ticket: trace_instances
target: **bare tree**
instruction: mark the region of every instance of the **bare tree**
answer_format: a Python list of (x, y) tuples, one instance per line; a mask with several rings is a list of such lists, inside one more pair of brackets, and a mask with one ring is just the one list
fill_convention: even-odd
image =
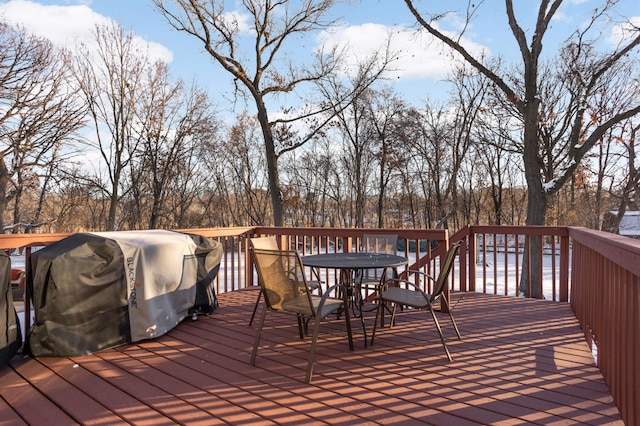
[(341, 111), (335, 119), (342, 138), (343, 154), (341, 158), (341, 164), (350, 184), (352, 197), (345, 204), (351, 207), (350, 215), (352, 222), (349, 226), (364, 227), (367, 199), (372, 190), (372, 181), (374, 174), (374, 169), (370, 166), (374, 161), (373, 148), (374, 136), (370, 121), (371, 117), (368, 113), (366, 96), (361, 96), (353, 102), (350, 107)]
[[(74, 140), (74, 133), (82, 126), (85, 109), (69, 79), (68, 53), (53, 47), (48, 40), (29, 35), (23, 29), (0, 22), (0, 216), (5, 212), (9, 198), (14, 201), (13, 222), (15, 226), (25, 226), (29, 229), (33, 228), (40, 219), (40, 212), (37, 207), (31, 210), (30, 217), (23, 221), (21, 200), (25, 190), (31, 189), (35, 195), (40, 188), (40, 174), (44, 173), (45, 180), (55, 161), (62, 144)], [(0, 232), (5, 232), (2, 225)]]
[(210, 143), (207, 155), (211, 167), (213, 179), (212, 185), (214, 189), (206, 205), (211, 205), (212, 209), (225, 210), (223, 222), (226, 226), (251, 225), (263, 224), (268, 216), (268, 200), (266, 190), (266, 167), (264, 157), (259, 154), (260, 148), (260, 129), (256, 118), (245, 113), (237, 116), (237, 121), (227, 132), (227, 136), (221, 140)]
[(135, 130), (137, 124), (137, 105), (142, 91), (146, 89), (145, 71), (149, 66), (148, 54), (134, 40), (132, 33), (128, 33), (119, 25), (112, 24), (104, 26), (96, 26), (94, 33), (94, 43), (80, 45), (75, 70), (79, 85), (87, 103), (95, 131), (95, 137), (88, 143), (91, 147), (97, 149), (104, 164), (97, 166), (101, 169), (98, 176), (104, 171), (107, 176), (106, 181), (97, 179), (93, 182), (108, 198), (107, 230), (116, 230), (118, 226), (117, 217), (120, 200), (130, 189), (125, 175), (127, 171), (138, 140)]
[(389, 86), (380, 91), (368, 90), (368, 114), (370, 118), (370, 125), (373, 130), (375, 159), (378, 164), (378, 183), (377, 187), (378, 191), (376, 209), (378, 220), (377, 226), (382, 229), (385, 225), (385, 200), (387, 196), (387, 190), (394, 175), (397, 171), (405, 166), (405, 156), (403, 152), (403, 141), (402, 119), (407, 108), (405, 102)]
[[(132, 191), (138, 192), (133, 201), (138, 206), (136, 210), (142, 213), (140, 225), (152, 229), (159, 227), (175, 227), (171, 213), (174, 209), (170, 202), (171, 199), (182, 199), (183, 208), (188, 208), (191, 203), (185, 203), (185, 196), (191, 192), (191, 201), (195, 196), (193, 189), (198, 187), (197, 183), (203, 179), (194, 174), (204, 162), (200, 161), (203, 143), (215, 138), (218, 120), (214, 116), (211, 104), (205, 92), (193, 84), (190, 89), (185, 89), (183, 81), (171, 82), (169, 78), (169, 70), (166, 63), (158, 61), (146, 70), (145, 88), (141, 88), (137, 104), (137, 120), (140, 124), (136, 129), (138, 149), (131, 164)], [(188, 175), (194, 185), (177, 187), (183, 175)]]
[(426, 168), (427, 173), (421, 173), (421, 177), (425, 191), (423, 194), (431, 210), (431, 225), (437, 228), (448, 228), (448, 219), (455, 214), (451, 189), (457, 186), (456, 176), (453, 174), (454, 158), (451, 154), (452, 145), (453, 127), (448, 115), (448, 107), (432, 107), (419, 114), (420, 126), (419, 138), (414, 139), (411, 144), (412, 149), (421, 160)]
[[(628, 120), (625, 125), (619, 128), (616, 135), (611, 135), (603, 140), (600, 149), (601, 154), (598, 159), (610, 155), (615, 155), (617, 162), (609, 162), (624, 170), (616, 169), (617, 175), (620, 179), (604, 192), (611, 197), (611, 207), (615, 212), (615, 216), (607, 222), (598, 223), (602, 229), (611, 232), (618, 233), (620, 223), (629, 207), (637, 211), (640, 181), (640, 168), (637, 164), (636, 143), (638, 139), (637, 135), (640, 130), (640, 124), (635, 124)], [(596, 190), (604, 187), (605, 175), (614, 171), (605, 168), (604, 161), (598, 161), (598, 177)], [(596, 206), (603, 205), (603, 196), (596, 193)], [(622, 152), (615, 154), (610, 152), (622, 146)]]
[[(522, 155), (528, 194), (527, 201), (527, 225), (544, 225), (549, 195), (557, 192), (571, 177), (584, 157), (612, 126), (640, 112), (640, 102), (621, 109), (612, 109), (595, 124), (585, 114), (589, 105), (609, 73), (615, 73), (617, 63), (636, 59), (631, 55), (640, 43), (640, 31), (628, 23), (629, 33), (616, 48), (608, 52), (600, 52), (595, 48), (598, 35), (597, 23), (606, 18), (616, 4), (613, 0), (604, 1), (602, 6), (595, 9), (590, 22), (578, 28), (559, 53), (566, 68), (557, 71), (565, 76), (569, 108), (554, 113), (562, 114), (570, 125), (565, 127), (567, 133), (552, 135), (553, 140), (564, 140), (566, 149), (562, 155), (565, 161), (557, 167), (543, 167), (550, 158), (554, 161), (558, 158), (544, 154), (544, 134), (541, 126), (546, 120), (541, 107), (545, 102), (544, 93), (540, 90), (543, 42), (551, 21), (562, 4), (562, 0), (541, 0), (530, 39), (516, 17), (512, 0), (505, 0), (505, 9), (509, 27), (518, 45), (522, 60), (520, 73), (515, 75), (493, 67), (481, 58), (474, 57), (460, 41), (464, 32), (455, 36), (449, 36), (434, 24), (442, 15), (427, 15), (418, 11), (413, 0), (404, 1), (422, 28), (460, 55), (465, 61), (489, 79), (501, 93), (505, 103), (511, 106), (523, 123), (522, 138)], [(626, 79), (630, 96), (640, 99), (637, 93), (638, 85), (633, 83), (634, 75), (618, 76)], [(467, 13), (467, 24), (479, 10), (470, 1)], [(532, 276), (534, 296), (538, 296), (540, 277)], [(537, 239), (533, 239), (533, 252), (541, 242)], [(595, 38), (588, 39), (590, 32), (595, 32)], [(527, 281), (522, 279), (521, 285), (526, 287)], [(536, 266), (532, 265), (531, 270), (536, 272)]]
[[(277, 161), (280, 154), (298, 147), (315, 137), (319, 130), (326, 126), (328, 119), (318, 119), (320, 113), (328, 109), (326, 105), (319, 105), (309, 101), (298, 113), (274, 120), (270, 118), (269, 99), (282, 96), (316, 83), (330, 75), (335, 71), (340, 61), (339, 51), (335, 48), (327, 52), (323, 49), (313, 52), (313, 64), (296, 64), (287, 52), (288, 42), (299, 42), (301, 37), (330, 26), (335, 22), (327, 17), (336, 0), (305, 0), (298, 2), (267, 0), (241, 0), (241, 12), (248, 16), (249, 33), (254, 42), (245, 44), (241, 43), (243, 34), (237, 14), (227, 13), (223, 0), (153, 0), (156, 7), (165, 17), (171, 26), (196, 38), (217, 63), (233, 77), (237, 90), (245, 89), (253, 100), (263, 135), (274, 224), (281, 227), (284, 221), (280, 180)], [(378, 78), (386, 63), (379, 67), (372, 66), (378, 62), (372, 61), (372, 65), (351, 94), (359, 92)], [(304, 121), (306, 130), (302, 135), (291, 131), (292, 122)], [(342, 106), (348, 104), (352, 96), (341, 99)], [(291, 114), (296, 105), (292, 105), (283, 109)]]
[(471, 129), (480, 104), (481, 90), (461, 96), (460, 92), (451, 105), (429, 107), (423, 111), (411, 110), (405, 122), (412, 124), (407, 125), (404, 131), (413, 133), (411, 137), (405, 136), (413, 155), (410, 155), (412, 165), (415, 169), (415, 174), (422, 184), (423, 195), (431, 211), (426, 214), (428, 223), (436, 227), (448, 228), (450, 220), (455, 220), (458, 209), (459, 175), (471, 145)]
[[(477, 188), (486, 192), (488, 203), (486, 220), (490, 224), (519, 224), (524, 223), (524, 214), (521, 222), (519, 216), (514, 214), (513, 195), (519, 192), (518, 188), (523, 186), (521, 157), (517, 157), (521, 145), (513, 141), (513, 135), (518, 133), (520, 126), (518, 122), (514, 122), (508, 111), (499, 107), (499, 102), (493, 98), (490, 90), (481, 108), (481, 112), (475, 121), (473, 130), (474, 172)], [(524, 201), (518, 204), (524, 206)]]
[(335, 223), (337, 213), (334, 202), (330, 195), (330, 189), (334, 184), (332, 177), (335, 170), (339, 163), (338, 155), (331, 146), (336, 141), (328, 136), (316, 141), (311, 141), (303, 149), (289, 152), (281, 158), (282, 172), (284, 187), (284, 200), (286, 215), (293, 226), (324, 226), (329, 223)]
[(505, 207), (505, 200), (507, 184), (513, 159), (503, 147), (504, 143), (504, 139), (493, 129), (486, 129), (478, 134), (477, 141), (479, 145), (475, 151), (478, 159), (479, 186), (484, 187), (489, 180), (488, 194), (492, 207), (488, 219), (488, 224), (502, 225)]
[[(56, 232), (51, 230), (57, 228), (61, 224), (60, 228), (68, 232), (75, 231), (79, 229), (87, 229), (87, 226), (75, 226), (78, 220), (82, 220), (82, 214), (75, 217), (76, 221), (66, 221), (80, 204), (89, 202), (90, 198), (86, 193), (74, 198), (67, 198), (62, 195), (64, 188), (76, 185), (76, 167), (78, 153), (74, 147), (80, 144), (75, 142), (72, 149), (68, 143), (60, 144), (54, 148), (49, 156), (49, 160), (45, 167), (41, 167), (42, 171), (39, 176), (39, 184), (38, 193), (34, 195), (33, 209), (30, 222), (25, 225), (24, 232), (29, 233), (35, 228), (46, 226), (47, 232)], [(80, 195), (77, 191), (75, 195)]]
[(545, 121), (540, 108), (544, 100), (539, 89), (542, 43), (552, 19), (561, 5), (563, 0), (541, 0), (533, 34), (528, 42), (526, 31), (520, 26), (514, 11), (512, 0), (505, 0), (505, 7), (511, 31), (518, 44), (522, 58), (522, 71), (520, 79), (514, 81), (507, 75), (500, 76), (501, 70), (488, 68), (480, 58), (475, 57), (460, 43), (460, 39), (448, 36), (433, 24), (438, 17), (428, 20), (416, 8), (413, 0), (404, 0), (407, 5), (422, 27), (459, 54), (471, 65), (493, 82), (498, 90), (503, 93), (505, 101), (513, 105), (523, 122), (523, 145), (522, 152), (528, 189), (528, 204), (527, 225), (543, 225), (547, 195), (557, 191), (569, 178), (585, 154), (593, 147), (609, 127), (640, 112), (640, 104), (621, 110), (614, 111), (589, 133), (585, 133), (585, 118), (586, 106), (599, 89), (601, 80), (621, 61), (640, 44), (640, 36), (637, 31), (615, 50), (608, 53), (598, 54), (586, 37), (589, 30), (615, 5), (616, 1), (605, 1), (603, 7), (597, 8), (592, 19), (591, 25), (576, 30), (574, 37), (567, 42), (564, 59), (568, 69), (561, 71), (575, 77), (573, 81), (570, 108), (567, 113), (572, 124), (564, 137), (567, 141), (568, 157), (566, 167), (556, 169), (557, 175), (552, 177), (541, 175), (540, 163), (546, 160), (540, 153), (541, 131), (539, 124)]

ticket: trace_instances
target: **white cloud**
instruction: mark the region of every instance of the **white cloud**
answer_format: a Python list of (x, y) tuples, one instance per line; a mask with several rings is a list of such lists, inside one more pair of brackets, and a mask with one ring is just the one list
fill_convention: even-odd
[(621, 43), (627, 43), (631, 41), (631, 39), (637, 37), (638, 33), (638, 28), (640, 28), (640, 15), (635, 17), (629, 18), (629, 22), (620, 25), (616, 25), (612, 28), (608, 38), (608, 40), (611, 44), (615, 46)]
[(236, 25), (240, 34), (255, 34), (255, 30), (251, 24), (251, 17), (248, 13), (244, 13), (237, 11), (233, 11), (231, 12), (224, 12), (222, 19), (227, 22), (225, 23), (231, 26)]
[[(56, 45), (73, 51), (79, 40), (86, 42), (95, 39), (92, 33), (96, 25), (108, 25), (114, 21), (110, 18), (103, 16), (93, 11), (86, 5), (91, 4), (91, 0), (78, 0), (75, 5), (64, 6), (56, 5), (44, 5), (25, 0), (12, 0), (7, 3), (0, 4), (0, 17), (5, 21), (21, 25), (32, 34), (49, 39)], [(147, 45), (151, 60), (162, 60), (166, 62), (171, 62), (173, 58), (172, 52), (160, 44), (144, 40), (140, 37), (135, 37), (137, 43)]]
[[(393, 69), (387, 76), (394, 79), (423, 79), (427, 78), (438, 79), (444, 78), (453, 68), (455, 61), (452, 57), (450, 49), (424, 32), (418, 33), (413, 29), (403, 26), (397, 26), (391, 27), (379, 24), (368, 23), (362, 25), (334, 28), (321, 34), (320, 41), (325, 43), (329, 47), (337, 45), (347, 47), (352, 63), (349, 69), (354, 69), (358, 59), (362, 59), (384, 49), (389, 36), (391, 36), (391, 51), (398, 54), (398, 59), (389, 66)], [(488, 55), (488, 48), (466, 39), (462, 39), (461, 44), (476, 57), (480, 57), (483, 52)]]
[(552, 21), (557, 22), (561, 24), (564, 23), (568, 23), (572, 22), (572, 17), (567, 15), (563, 10), (559, 10), (552, 16)]

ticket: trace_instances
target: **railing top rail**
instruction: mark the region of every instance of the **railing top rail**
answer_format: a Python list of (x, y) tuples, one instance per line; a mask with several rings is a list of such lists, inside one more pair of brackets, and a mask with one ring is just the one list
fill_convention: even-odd
[[(30, 233), (28, 234), (0, 234), (0, 249), (4, 250), (47, 245), (56, 242), (76, 233)], [(249, 235), (253, 233), (254, 227), (231, 227), (229, 228), (201, 228), (181, 229), (175, 231), (194, 234), (198, 234), (207, 237), (223, 237)]]
[[(256, 234), (263, 234), (322, 237), (361, 237), (366, 233), (395, 233), (401, 239), (413, 240), (417, 239), (436, 240), (447, 240), (448, 230), (418, 229), (379, 228), (336, 228), (314, 227), (229, 227), (227, 228), (202, 228), (180, 229), (178, 231), (198, 234), (209, 237), (238, 236), (248, 236)], [(565, 227), (530, 226), (481, 226), (473, 225), (460, 232), (484, 233), (569, 236), (569, 228)], [(41, 234), (6, 234), (0, 235), (0, 249), (10, 249), (51, 244), (72, 234), (72, 233), (45, 233)], [(606, 233), (607, 241), (611, 240), (616, 235)], [(573, 228), (585, 231), (583, 228)]]
[(254, 231), (255, 227), (227, 227), (223, 228), (200, 228), (178, 229), (175, 231), (201, 235), (207, 237), (213, 237), (246, 236), (252, 235)]
[(640, 256), (640, 240), (636, 240), (631, 238), (606, 232), (577, 227), (568, 227), (569, 234), (574, 243), (578, 243), (588, 247), (619, 266), (632, 273), (636, 276), (640, 277), (640, 262), (637, 261)]
[(71, 233), (48, 233), (46, 234), (4, 234), (0, 235), (0, 249), (4, 250), (34, 246), (40, 246), (47, 245), (60, 240), (73, 234)]
[(537, 235), (546, 236), (546, 235), (567, 236), (569, 235), (568, 227), (558, 226), (526, 226), (504, 225), (473, 225), (469, 227), (472, 233), (501, 234)]
[(253, 232), (257, 234), (290, 235), (294, 236), (343, 237), (361, 237), (365, 234), (388, 234), (390, 233), (397, 234), (400, 239), (410, 239), (408, 240), (418, 239), (441, 240), (446, 239), (447, 230), (419, 229), (389, 228), (337, 228), (315, 227), (254, 227)]
[[(229, 227), (227, 228), (202, 228), (180, 229), (178, 231), (198, 234), (209, 237), (236, 236), (248, 236), (256, 234), (263, 234), (322, 237), (360, 237), (366, 233), (395, 233), (401, 239), (416, 240), (414, 239), (447, 240), (448, 230), (416, 229), (377, 228), (336, 228), (314, 227)], [(455, 235), (470, 233), (541, 235), (570, 236), (578, 241), (588, 241), (590, 245), (597, 242), (603, 255), (620, 259), (620, 253), (614, 254), (608, 249), (601, 248), (604, 241), (609, 247), (622, 247), (634, 256), (640, 255), (640, 243), (628, 238), (613, 234), (576, 227), (520, 226), (505, 226), (473, 225), (459, 232)], [(0, 234), (0, 249), (11, 249), (47, 245), (73, 234), (71, 233), (44, 233), (40, 234)]]

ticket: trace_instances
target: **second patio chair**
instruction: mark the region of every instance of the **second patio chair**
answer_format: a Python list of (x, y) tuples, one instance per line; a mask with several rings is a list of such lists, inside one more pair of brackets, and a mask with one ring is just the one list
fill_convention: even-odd
[[(275, 236), (266, 236), (264, 237), (260, 237), (250, 238), (250, 242), (251, 246), (255, 249), (274, 250), (280, 250)], [(262, 287), (260, 287), (259, 293), (253, 309), (249, 324), (250, 327), (254, 320), (263, 292)], [(310, 280), (307, 280), (307, 285), (310, 290), (317, 290), (321, 295), (321, 286), (322, 282), (318, 280), (314, 281)]]
[(417, 285), (407, 279), (392, 279), (387, 281), (385, 288), (379, 297), (379, 303), (371, 339), (371, 344), (373, 345), (376, 332), (377, 320), (384, 305), (388, 302), (393, 304), (392, 316), (390, 324), (390, 328), (394, 326), (396, 310), (397, 306), (405, 306), (417, 309), (425, 309), (430, 312), (435, 324), (448, 359), (451, 362), (452, 358), (448, 349), (438, 320), (434, 310), (434, 305), (437, 301), (442, 300), (446, 306), (446, 308), (459, 340), (461, 336), (455, 321), (453, 317), (446, 297), (443, 297), (443, 291), (448, 282), (449, 277), (453, 264), (455, 258), (459, 252), (461, 241), (452, 244), (447, 252), (441, 266), (437, 280), (421, 271), (406, 271), (405, 274), (416, 274), (434, 283), (432, 291), (429, 295)]
[(336, 286), (330, 287), (322, 296), (312, 295), (308, 288), (301, 259), (296, 251), (264, 250), (251, 248), (252, 253), (263, 291), (264, 303), (254, 343), (250, 364), (254, 366), (267, 312), (292, 315), (297, 317), (298, 325), (301, 339), (305, 338), (301, 327), (305, 318), (314, 319), (313, 333), (305, 381), (310, 384), (313, 371), (313, 367), (318, 336), (321, 320), (339, 310), (344, 311), (350, 351), (354, 349), (349, 314), (343, 303), (343, 299), (328, 296), (335, 292)]

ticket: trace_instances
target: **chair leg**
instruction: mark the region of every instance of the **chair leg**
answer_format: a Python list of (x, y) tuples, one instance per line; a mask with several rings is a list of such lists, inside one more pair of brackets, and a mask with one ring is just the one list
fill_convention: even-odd
[(304, 319), (305, 318), (301, 315), (297, 315), (297, 320), (298, 324), (299, 334), (301, 340), (304, 340), (305, 331), (306, 329), (306, 325)]
[[(379, 286), (376, 290), (378, 298), (378, 302), (379, 306), (378, 309), (380, 309), (380, 305), (383, 307), (380, 318), (380, 327), (384, 327), (384, 318), (385, 312), (384, 312), (386, 308), (385, 303), (380, 298), (380, 297), (382, 293), (382, 286)], [(376, 319), (378, 315), (379, 314), (376, 314)]]
[(265, 319), (267, 309), (265, 305), (262, 310), (261, 316), (258, 328), (254, 342), (254, 345), (250, 361), (250, 365), (254, 366), (258, 348)]
[(315, 358), (315, 354), (321, 319), (315, 316), (314, 321), (314, 327), (312, 340), (309, 358), (306, 375), (305, 382), (310, 385), (313, 372), (313, 367)]
[(311, 317), (310, 317), (306, 319), (304, 323), (304, 334), (307, 335), (308, 335), (308, 325), (311, 319)]
[(376, 313), (376, 317), (374, 322), (374, 326), (372, 332), (371, 340), (370, 344), (373, 345), (375, 337), (377, 327), (378, 323), (378, 318), (380, 315), (380, 309), (384, 309), (382, 300), (378, 300), (378, 307)]
[(348, 336), (349, 346), (350, 350), (353, 352), (354, 348), (351, 325), (349, 311), (348, 313), (348, 309), (345, 309), (345, 318)]
[(461, 335), (458, 328), (456, 323), (451, 313), (451, 310), (448, 302), (446, 298), (443, 299), (446, 305), (447, 311), (455, 330), (457, 335), (458, 339), (461, 339)]
[(432, 310), (432, 305), (427, 308), (429, 310), (434, 320), (437, 330), (439, 333), (441, 341), (449, 361), (453, 361), (450, 353), (446, 345), (446, 344), (443, 333), (438, 320), (433, 309)]
[(395, 324), (395, 319), (397, 307), (397, 304), (393, 302), (392, 313), (389, 328), (392, 328)]
[(260, 299), (262, 295), (263, 290), (261, 286), (260, 289), (256, 302), (254, 306), (253, 312), (250, 319), (249, 326), (253, 325), (252, 324), (257, 311), (257, 309), (259, 305)]

